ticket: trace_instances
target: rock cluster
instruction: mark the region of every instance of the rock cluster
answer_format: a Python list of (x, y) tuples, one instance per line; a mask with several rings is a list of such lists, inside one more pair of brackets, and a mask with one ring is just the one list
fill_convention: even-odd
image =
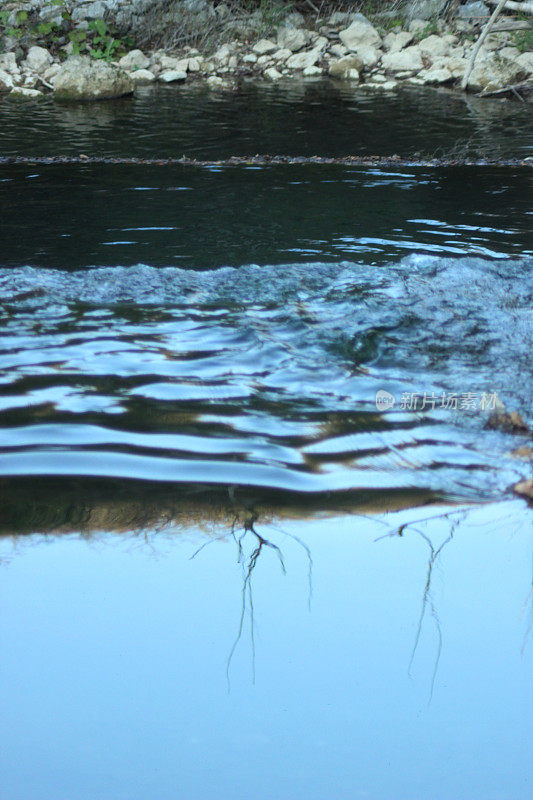
[[(400, 81), (423, 85), (453, 85), (459, 83), (467, 67), (474, 42), (442, 27), (439, 33), (430, 32), (422, 19), (412, 19), (405, 30), (380, 31), (361, 14), (336, 12), (316, 30), (306, 29), (304, 17), (292, 13), (269, 38), (257, 38), (252, 42), (229, 41), (210, 54), (188, 47), (176, 53), (157, 51), (148, 54), (136, 48), (111, 64), (73, 55), (62, 62), (42, 47), (30, 47), (24, 59), (18, 59), (12, 51), (0, 56), (0, 92), (8, 92), (15, 98), (36, 97), (50, 89), (58, 99), (104, 99), (131, 93), (136, 86), (155, 82), (174, 83), (203, 78), (211, 88), (228, 88), (236, 76), (255, 76), (271, 81), (297, 76), (308, 78), (328, 75), (334, 79), (360, 83), (370, 88), (393, 89)], [(479, 52), (468, 86), (475, 91), (490, 91), (526, 79), (533, 74), (533, 53), (521, 53), (512, 44), (509, 32), (490, 35)], [(101, 3), (83, 4), (85, 9)]]

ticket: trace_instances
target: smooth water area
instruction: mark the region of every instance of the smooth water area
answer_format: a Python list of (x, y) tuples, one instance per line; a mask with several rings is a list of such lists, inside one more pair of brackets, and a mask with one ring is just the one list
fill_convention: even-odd
[[(218, 167), (17, 164), (0, 166), (0, 602), (0, 709), (9, 734), (0, 748), (1, 800), (104, 798), (365, 798), (381, 800), (523, 799), (531, 785), (531, 654), (532, 516), (524, 501), (513, 498), (512, 485), (531, 476), (531, 431), (494, 425), (503, 408), (533, 423), (533, 298), (532, 173), (527, 167), (360, 168), (336, 166)], [(234, 94), (166, 87), (110, 104), (55, 106), (50, 100), (23, 108), (0, 101), (0, 155), (225, 156), (262, 152), (313, 155), (445, 153), (510, 158), (533, 156), (533, 128), (527, 107), (431, 91), (370, 94), (312, 82), (286, 87), (243, 86)]]

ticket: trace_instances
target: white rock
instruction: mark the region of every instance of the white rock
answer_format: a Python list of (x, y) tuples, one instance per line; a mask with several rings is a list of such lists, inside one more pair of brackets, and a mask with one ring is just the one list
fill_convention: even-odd
[(357, 17), (348, 28), (340, 32), (339, 36), (342, 42), (350, 51), (355, 51), (362, 46), (380, 46), (381, 42), (381, 38), (378, 32), (370, 22), (361, 15), (357, 15)]
[(269, 67), (271, 68), (266, 69), (264, 73), (265, 77), (269, 79), (274, 81), (279, 80), (282, 76), (280, 72), (276, 69), (273, 67)]
[(315, 65), (321, 56), (321, 51), (317, 49), (313, 49), (313, 50), (295, 54), (290, 57), (286, 62), (286, 66), (291, 69), (300, 70), (304, 70), (309, 67)]
[(187, 73), (185, 71), (177, 70), (166, 70), (158, 76), (158, 80), (165, 83), (180, 82), (185, 81), (187, 77)]
[(363, 64), (366, 69), (370, 69), (377, 65), (380, 60), (382, 54), (379, 50), (372, 46), (362, 46), (355, 51), (356, 55), (360, 58)]
[(150, 66), (150, 61), (141, 50), (135, 49), (123, 56), (118, 62), (120, 67), (129, 72), (140, 70), (145, 70)]
[(43, 78), (49, 83), (53, 83), (54, 79), (61, 69), (61, 64), (52, 64), (52, 66), (47, 69), (43, 75)]
[(264, 67), (268, 65), (272, 65), (272, 58), (268, 55), (262, 55), (257, 58), (257, 66), (262, 67)]
[(23, 86), (26, 88), (32, 88), (30, 89), (36, 88), (39, 81), (38, 76), (34, 74), (29, 74), (24, 77)]
[(448, 55), (451, 49), (451, 43), (436, 35), (431, 35), (421, 40), (418, 45), (423, 54), (427, 54), (430, 58)]
[(418, 46), (414, 45), (406, 48), (398, 52), (385, 54), (382, 58), (382, 65), (385, 70), (393, 72), (410, 71), (418, 71), (423, 68), (422, 54)]
[(144, 69), (138, 69), (130, 73), (131, 78), (135, 84), (146, 84), (154, 82), (156, 80), (156, 76), (150, 70)]
[(35, 89), (23, 87), (15, 87), (9, 92), (8, 98), (15, 100), (37, 99), (43, 97), (43, 92)]
[(187, 69), (188, 60), (172, 56), (161, 55), (158, 60), (160, 64), (163, 71), (171, 70), (186, 71)]
[(387, 50), (392, 53), (397, 52), (405, 48), (413, 41), (414, 37), (413, 33), (403, 31), (396, 33), (389, 33), (384, 39), (384, 45)]
[(341, 58), (346, 55), (349, 51), (344, 45), (340, 44), (335, 44), (330, 47), (330, 52), (335, 56)]
[(195, 73), (200, 71), (203, 58), (200, 56), (195, 56), (188, 59), (188, 71)]
[(408, 27), (409, 32), (416, 34), (421, 32), (425, 30), (428, 26), (428, 22), (426, 20), (418, 19), (413, 19), (410, 23)]
[(322, 50), (326, 48), (329, 43), (329, 41), (326, 37), (315, 34), (311, 37), (312, 49), (320, 49)]
[(533, 73), (533, 54), (530, 50), (530, 52), (525, 52), (515, 59), (514, 60), (515, 62), (520, 68), (522, 70), (529, 75)]
[(362, 61), (355, 55), (349, 55), (331, 63), (329, 66), (329, 74), (333, 77), (345, 79), (358, 80), (360, 71), (363, 67)]
[(418, 74), (418, 78), (425, 84), (436, 85), (450, 83), (453, 79), (452, 73), (445, 67), (438, 68), (432, 67), (431, 69), (422, 71)]
[(293, 26), (281, 26), (277, 32), (277, 40), (278, 48), (283, 49), (287, 49), (292, 52), (296, 52), (302, 49), (307, 43), (307, 38), (305, 33), (301, 28), (297, 28)]
[(441, 61), (437, 60), (434, 62), (433, 66), (437, 68), (440, 67), (444, 67), (448, 69), (454, 79), (462, 78), (466, 70), (469, 60), (461, 57), (451, 56)]
[(53, 61), (51, 54), (44, 48), (37, 46), (31, 46), (28, 52), (25, 64), (27, 68), (41, 75), (52, 63)]
[(220, 63), (226, 63), (230, 56), (233, 52), (233, 50), (228, 44), (224, 44), (213, 54), (212, 59)]
[(127, 73), (117, 67), (100, 60), (96, 60), (85, 56), (72, 56), (63, 63), (54, 80), (54, 95), (57, 99), (72, 100), (89, 100), (108, 99), (129, 94), (133, 91), (133, 82)]
[(277, 44), (276, 44), (270, 40), (265, 39), (261, 39), (252, 48), (255, 53), (260, 56), (270, 53), (274, 52), (279, 49)]
[(235, 69), (238, 65), (238, 57), (235, 55), (231, 55), (228, 60), (227, 65), (230, 70)]
[(503, 58), (505, 58), (511, 61), (514, 61), (521, 56), (521, 51), (517, 48), (512, 46), (508, 46), (503, 48), (499, 51), (499, 55)]
[(488, 53), (482, 58), (477, 58), (472, 71), (469, 77), (468, 88), (472, 90), (490, 91), (505, 87), (516, 83), (524, 72), (518, 63), (505, 60), (493, 53)]
[(292, 50), (286, 49), (281, 49), (277, 51), (272, 55), (272, 60), (280, 62), (285, 62), (289, 58), (290, 58), (292, 54)]
[(242, 59), (244, 63), (254, 64), (257, 62), (258, 58), (254, 53), (250, 53), (246, 55)]
[(4, 70), (12, 75), (18, 75), (20, 71), (17, 62), (15, 53), (11, 52), (0, 55), (0, 69)]
[(324, 74), (323, 73), (323, 71), (320, 67), (312, 65), (307, 67), (303, 70), (303, 76), (308, 77), (312, 77), (320, 75)]
[(206, 83), (212, 88), (215, 88), (225, 86), (225, 83), (223, 79), (217, 76), (213, 75), (212, 75), (207, 79)]
[(7, 92), (11, 91), (14, 87), (14, 83), (13, 76), (6, 71), (0, 68), (0, 92)]

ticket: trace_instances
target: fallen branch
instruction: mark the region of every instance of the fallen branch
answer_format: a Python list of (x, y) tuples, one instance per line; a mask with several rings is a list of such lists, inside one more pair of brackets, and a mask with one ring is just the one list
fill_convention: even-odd
[[(515, 0), (507, 0), (504, 3), (504, 8), (524, 13), (528, 13), (533, 14), (533, 2), (518, 2)], [(490, 5), (497, 5), (499, 2), (499, 0), (485, 0)]]
[(480, 49), (501, 12), (508, 1), (509, 0), (498, 0), (498, 4), (478, 39), (470, 57), (466, 71), (461, 82), (461, 87), (464, 91), (467, 87), (469, 78), (473, 69), (476, 58)]
[(533, 92), (533, 83), (530, 78), (527, 80), (516, 84), (505, 86), (505, 87), (489, 91), (484, 91), (480, 93), (480, 96), (486, 97), (490, 96), (494, 96), (510, 92), (514, 93), (518, 92), (522, 89)]

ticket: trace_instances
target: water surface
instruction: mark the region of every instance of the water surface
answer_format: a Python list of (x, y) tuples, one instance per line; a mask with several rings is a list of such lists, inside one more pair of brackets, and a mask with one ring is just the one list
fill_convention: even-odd
[[(18, 164), (0, 168), (0, 565), (1, 639), (0, 704), (6, 728), (0, 763), (5, 800), (168, 799), (235, 798), (415, 800), (523, 800), (531, 783), (531, 510), (512, 494), (512, 485), (531, 476), (533, 247), (530, 170), (494, 168), (362, 168), (323, 166), (212, 168)], [(533, 155), (531, 113), (521, 104), (489, 102), (442, 92), (369, 93), (305, 81), (290, 87), (242, 86), (236, 94), (157, 88), (112, 104), (61, 107), (48, 100), (21, 108), (0, 101), (0, 155), (229, 156), (263, 152), (314, 155), (437, 153), (512, 158)], [(525, 427), (502, 430), (490, 416), (503, 408), (520, 414)]]

